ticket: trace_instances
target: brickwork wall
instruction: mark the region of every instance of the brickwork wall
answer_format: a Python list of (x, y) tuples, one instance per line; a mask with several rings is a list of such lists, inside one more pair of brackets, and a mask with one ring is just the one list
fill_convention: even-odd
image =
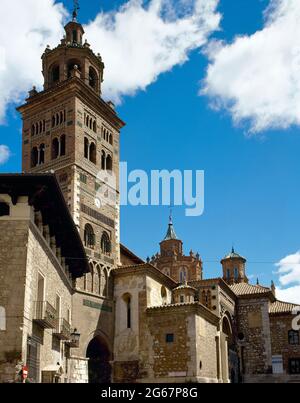
[(292, 322), (295, 316), (291, 315), (271, 315), (270, 318), (271, 331), (272, 349), (272, 355), (282, 355), (283, 359), (283, 368), (285, 373), (289, 373), (289, 359), (294, 358), (300, 358), (300, 344), (294, 345), (289, 344), (288, 332), (292, 329)]

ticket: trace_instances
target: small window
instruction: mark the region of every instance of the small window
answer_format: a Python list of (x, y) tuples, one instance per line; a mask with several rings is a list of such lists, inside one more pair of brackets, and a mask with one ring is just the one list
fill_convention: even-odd
[(292, 374), (300, 374), (300, 358), (293, 358), (289, 360), (289, 373)]
[(184, 295), (180, 295), (180, 303), (184, 303), (185, 301)]
[(108, 171), (112, 171), (113, 166), (111, 165), (113, 165), (112, 158), (110, 155), (107, 155), (106, 162), (106, 170)]
[(103, 254), (110, 254), (111, 250), (111, 243), (109, 237), (109, 235), (105, 232), (103, 232), (101, 239), (101, 250)]
[(90, 224), (86, 224), (84, 231), (84, 242), (85, 246), (89, 248), (93, 248), (95, 244), (95, 237), (93, 229), (91, 225)]
[(174, 341), (174, 334), (166, 334), (166, 343), (173, 343)]
[(0, 217), (7, 216), (11, 215), (10, 214), (10, 208), (8, 204), (4, 202), (0, 202)]
[(59, 81), (60, 77), (60, 67), (57, 65), (52, 68), (52, 82), (55, 83)]
[(41, 144), (39, 148), (39, 164), (44, 164), (45, 160), (45, 144)]
[(0, 331), (5, 331), (6, 329), (6, 312), (4, 307), (2, 306), (0, 306)]
[(92, 163), (96, 164), (96, 147), (95, 143), (92, 142), (90, 145), (89, 150), (89, 158)]
[(72, 33), (73, 35), (73, 42), (76, 43), (77, 41), (77, 31), (75, 30), (74, 29)]
[(52, 142), (52, 159), (55, 159), (59, 157), (59, 142), (58, 138), (54, 138)]
[(231, 275), (230, 277), (230, 271), (228, 268), (226, 272), (227, 274), (226, 275), (227, 279), (230, 279)]
[(234, 268), (234, 276), (235, 280), (238, 280), (239, 275), (238, 268)]
[(37, 166), (38, 164), (38, 151), (37, 147), (34, 147), (31, 152), (31, 166), (32, 168)]
[(291, 330), (288, 333), (288, 340), (290, 345), (299, 345), (299, 331)]
[(62, 135), (60, 139), (60, 154), (61, 156), (65, 156), (66, 152), (66, 136), (64, 135)]
[(97, 74), (94, 68), (90, 67), (89, 70), (89, 85), (94, 89), (96, 89), (97, 83)]

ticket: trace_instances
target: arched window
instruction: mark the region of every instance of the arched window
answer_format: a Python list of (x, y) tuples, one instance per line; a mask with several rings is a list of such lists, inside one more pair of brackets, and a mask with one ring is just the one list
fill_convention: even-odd
[(35, 125), (33, 124), (31, 128), (31, 135), (34, 136), (35, 134)]
[(31, 167), (36, 167), (38, 164), (38, 151), (37, 147), (34, 147), (31, 152)]
[(39, 126), (37, 122), (35, 125), (35, 133), (38, 134), (39, 134)]
[(111, 171), (112, 171), (112, 157), (109, 155), (107, 155), (106, 162), (106, 170)]
[(0, 217), (7, 216), (11, 215), (10, 214), (10, 208), (8, 204), (4, 202), (0, 202)]
[(50, 75), (50, 79), (51, 83), (55, 84), (55, 83), (59, 82), (60, 78), (60, 69), (59, 65), (56, 65), (52, 67)]
[(39, 133), (42, 133), (43, 131), (43, 123), (44, 122), (40, 121), (39, 126)]
[(95, 237), (93, 229), (91, 225), (90, 224), (86, 224), (85, 226), (84, 233), (84, 242), (85, 246), (89, 248), (93, 248), (95, 244)]
[(96, 134), (97, 130), (97, 125), (95, 119), (93, 122), (93, 130)]
[(238, 280), (239, 275), (238, 268), (234, 268), (234, 276), (235, 280)]
[(125, 301), (126, 309), (126, 326), (129, 330), (132, 326), (131, 309), (131, 295), (129, 294), (125, 294), (123, 297), (124, 303)]
[(60, 113), (56, 113), (56, 122), (55, 120), (56, 126), (59, 125), (59, 119), (60, 121), (59, 114)]
[(66, 153), (66, 136), (63, 134), (60, 138), (60, 156), (64, 156)]
[(54, 138), (52, 142), (52, 159), (54, 159), (58, 158), (59, 154), (59, 142), (58, 138)]
[(102, 151), (101, 156), (101, 169), (104, 170), (106, 169), (106, 155), (104, 151)]
[(60, 113), (60, 123), (61, 125), (64, 121), (64, 115), (62, 110)]
[(39, 148), (39, 164), (44, 164), (45, 160), (45, 144), (41, 144)]
[(53, 115), (52, 118), (52, 128), (55, 127), (56, 120), (55, 119), (55, 115)]
[(89, 85), (94, 89), (96, 89), (97, 83), (97, 74), (94, 68), (92, 67), (90, 67), (89, 70)]
[(186, 270), (183, 266), (180, 270), (180, 277), (179, 279), (180, 283), (185, 283), (186, 279)]
[(0, 306), (0, 331), (6, 331), (6, 312), (4, 307), (2, 306)]
[(226, 272), (226, 276), (228, 280), (229, 280), (231, 276), (230, 273), (230, 269), (227, 269)]
[(93, 126), (93, 122), (92, 118), (90, 118), (89, 123), (89, 127), (92, 131)]
[(43, 132), (45, 132), (46, 126), (46, 122), (47, 121), (43, 120)]
[(79, 60), (73, 59), (68, 62), (67, 69), (67, 77), (70, 78), (71, 76), (72, 71), (74, 70), (74, 66), (76, 65), (77, 66), (79, 71), (81, 72), (81, 66)]
[(89, 118), (87, 115), (86, 118), (85, 123), (88, 128), (89, 125)]
[(95, 143), (92, 142), (90, 145), (89, 151), (90, 153), (90, 161), (95, 164), (96, 164), (96, 147)]
[(84, 141), (84, 156), (87, 160), (89, 157), (89, 142), (87, 138), (85, 136)]
[(109, 139), (109, 144), (113, 145), (113, 138), (112, 134), (110, 134)]
[(111, 250), (111, 243), (109, 237), (109, 235), (105, 232), (103, 232), (101, 239), (101, 250), (103, 254), (110, 254)]
[(290, 345), (299, 345), (299, 331), (291, 330), (288, 333), (288, 340)]

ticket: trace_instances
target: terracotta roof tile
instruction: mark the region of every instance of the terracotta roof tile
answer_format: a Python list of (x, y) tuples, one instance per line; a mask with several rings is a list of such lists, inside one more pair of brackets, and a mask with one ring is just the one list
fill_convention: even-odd
[(269, 305), (269, 313), (272, 314), (287, 313), (291, 313), (293, 309), (294, 308), (298, 306), (296, 304), (280, 301), (279, 301), (278, 300)]
[(246, 283), (239, 283), (231, 285), (230, 286), (231, 290), (238, 296), (244, 295), (248, 295), (261, 294), (268, 293), (271, 291), (270, 288), (259, 286), (261, 285), (253, 285)]

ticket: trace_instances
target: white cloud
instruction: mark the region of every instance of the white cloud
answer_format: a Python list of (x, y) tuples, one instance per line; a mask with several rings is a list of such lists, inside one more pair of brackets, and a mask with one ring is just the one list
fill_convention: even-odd
[(277, 288), (277, 297), (280, 299), (300, 304), (300, 250), (294, 254), (289, 255), (279, 261), (276, 266), (278, 270), (279, 279), (281, 286)]
[(207, 51), (210, 62), (201, 93), (211, 97), (212, 106), (218, 109), (225, 108), (230, 111), (236, 124), (247, 120), (250, 125), (250, 131), (257, 132), (272, 128), (286, 128), (292, 125), (300, 125), (300, 0), (270, 0), (270, 5), (265, 13), (265, 24), (262, 30), (256, 32), (252, 35), (238, 37), (230, 44), (216, 42), (209, 45)]
[[(85, 26), (86, 36), (95, 52), (100, 52), (106, 65), (103, 89), (104, 96), (119, 101), (124, 94), (133, 94), (138, 90), (144, 89), (156, 79), (158, 75), (187, 60), (189, 51), (205, 44), (209, 35), (218, 28), (220, 17), (216, 10), (219, 0), (149, 0), (130, 0), (118, 10), (98, 14), (95, 19)], [(41, 56), (47, 44), (52, 47), (57, 45), (62, 37), (66, 11), (61, 3), (50, 0), (1, 0), (0, 29), (0, 123), (4, 119), (7, 106), (10, 102), (17, 103), (22, 101), (26, 92), (34, 85), (42, 87)]]
[(105, 14), (101, 13), (89, 24), (85, 27), (86, 35), (94, 50), (101, 53), (106, 66), (103, 87), (104, 95), (118, 102), (123, 94), (133, 94), (138, 90), (142, 90), (157, 79), (158, 75), (171, 69), (175, 65), (184, 63), (188, 58), (188, 53), (193, 49), (199, 48), (206, 43), (209, 35), (219, 27), (220, 16), (216, 11), (219, 0), (151, 0), (146, 7), (144, 0), (131, 0), (118, 10)]
[(54, 0), (1, 0), (0, 29), (0, 122), (4, 119), (7, 106), (10, 102), (20, 102), (26, 92), (34, 85), (42, 86), (41, 63), (41, 56), (47, 44), (56, 46), (63, 35), (63, 27), (62, 23), (65, 13), (62, 4), (54, 4)]
[(6, 163), (10, 156), (11, 155), (9, 147), (8, 147), (5, 145), (0, 145), (0, 165)]

